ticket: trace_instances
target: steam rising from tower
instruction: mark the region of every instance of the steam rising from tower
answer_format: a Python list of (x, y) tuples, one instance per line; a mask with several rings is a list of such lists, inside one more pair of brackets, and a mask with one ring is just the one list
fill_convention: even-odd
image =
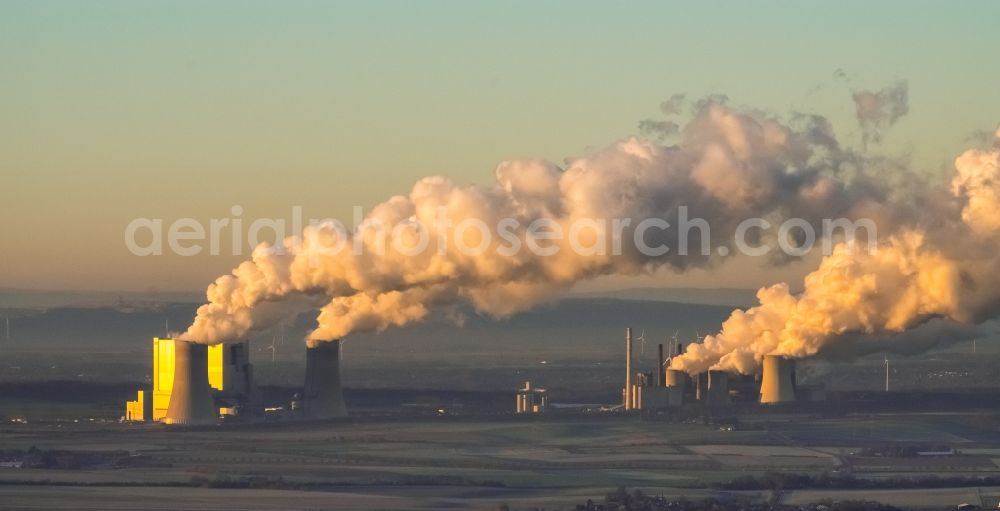
[[(208, 287), (208, 300), (181, 339), (210, 343), (241, 340), (254, 330), (271, 327), (283, 316), (321, 308), (310, 343), (341, 338), (355, 331), (377, 331), (425, 319), (429, 314), (467, 303), (483, 314), (503, 318), (549, 300), (579, 281), (606, 274), (642, 275), (664, 266), (679, 271), (717, 262), (716, 247), (727, 246), (735, 254), (734, 233), (740, 222), (749, 217), (799, 217), (818, 224), (824, 216), (855, 218), (886, 202), (885, 191), (866, 175), (881, 168), (853, 168), (849, 180), (839, 176), (858, 157), (840, 148), (827, 121), (820, 116), (797, 116), (786, 123), (775, 117), (731, 108), (719, 97), (694, 104), (676, 144), (667, 145), (633, 137), (569, 162), (565, 168), (540, 160), (505, 161), (497, 166), (493, 185), (460, 186), (441, 176), (418, 180), (408, 194), (396, 196), (374, 207), (366, 219), (350, 233), (328, 223), (309, 227), (275, 247), (259, 246), (251, 258)], [(674, 247), (666, 253), (644, 252), (632, 241), (640, 221), (652, 218), (680, 219), (681, 215), (704, 220), (711, 228), (692, 227), (681, 237), (677, 227), (645, 229), (644, 245)], [(402, 249), (414, 247), (423, 233), (431, 240), (427, 249), (415, 253)], [(547, 232), (563, 232), (561, 239), (541, 239), (537, 225)], [(483, 222), (489, 234), (469, 227), (469, 219)], [(611, 219), (629, 219), (618, 233)], [(676, 246), (679, 239), (689, 240), (687, 251)], [(463, 251), (459, 247), (479, 247), (483, 250)], [(615, 238), (626, 241), (616, 248)]]
[[(857, 354), (885, 349), (925, 349), (929, 344), (918, 327), (934, 317), (952, 322), (974, 324), (995, 318), (1000, 307), (1000, 287), (991, 284), (1000, 268), (1000, 135), (998, 131), (997, 150), (970, 150), (957, 158), (951, 188), (952, 200), (928, 213), (936, 218), (921, 218), (889, 235), (873, 252), (849, 243), (837, 246), (805, 280), (803, 293), (794, 296), (787, 284), (778, 284), (758, 290), (759, 305), (746, 310), (736, 310), (723, 324), (721, 332), (689, 347), (686, 354), (672, 360), (672, 367), (692, 372), (715, 368), (750, 374), (768, 354), (801, 359), (831, 348), (850, 349)], [(942, 203), (943, 191), (928, 204)], [(939, 337), (935, 329), (928, 329), (927, 336)]]
[[(796, 295), (786, 283), (760, 289), (758, 306), (734, 312), (717, 333), (672, 359), (671, 368), (698, 375), (712, 369), (748, 374), (769, 355), (799, 358), (813, 355), (848, 337), (857, 353), (882, 348), (896, 336), (936, 317), (973, 324), (994, 317), (1000, 305), (1000, 286), (990, 285), (998, 271), (998, 230), (1000, 226), (1000, 150), (970, 150), (958, 158), (950, 192), (931, 185), (893, 160), (844, 148), (822, 116), (798, 114), (787, 120), (729, 106), (723, 98), (713, 97), (691, 104), (690, 115), (660, 134), (677, 139), (671, 145), (633, 137), (560, 166), (540, 160), (506, 161), (496, 167), (495, 182), (487, 186), (459, 186), (440, 176), (420, 179), (409, 192), (380, 203), (352, 233), (328, 223), (309, 227), (275, 247), (258, 246), (252, 257), (208, 287), (206, 303), (181, 339), (204, 343), (233, 342), (293, 314), (320, 308), (316, 326), (307, 339), (312, 347), (357, 331), (378, 331), (423, 320), (435, 311), (454, 312), (457, 305), (470, 304), (480, 313), (502, 318), (550, 300), (579, 281), (608, 274), (641, 275), (664, 267), (678, 272), (717, 263), (721, 246), (735, 254), (735, 233), (743, 219), (765, 218), (774, 225), (795, 217), (818, 227), (823, 219), (872, 219), (881, 237), (877, 252), (851, 242), (840, 243), (805, 280), (803, 293)], [(882, 131), (908, 112), (908, 91), (903, 83), (884, 92), (856, 94), (857, 116), (863, 126)], [(680, 237), (677, 225), (645, 232), (644, 245), (669, 247), (685, 239), (690, 246), (652, 255), (627, 242), (614, 251), (612, 239), (634, 240), (636, 224), (647, 218), (702, 218), (711, 229), (693, 228)], [(585, 235), (544, 241), (529, 226), (540, 224), (565, 234), (575, 226), (586, 225)], [(431, 247), (421, 251), (401, 250), (394, 240), (412, 248), (426, 233)], [(619, 231), (597, 219), (630, 219), (636, 222)], [(468, 220), (480, 220), (488, 232), (468, 228)], [(472, 253), (458, 249), (460, 239), (463, 245), (483, 248)], [(669, 116), (682, 109), (672, 103)]]

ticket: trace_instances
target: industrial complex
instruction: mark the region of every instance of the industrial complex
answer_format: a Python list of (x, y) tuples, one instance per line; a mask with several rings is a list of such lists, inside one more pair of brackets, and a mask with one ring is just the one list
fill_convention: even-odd
[[(257, 401), (253, 377), (253, 367), (249, 360), (249, 342), (208, 345), (167, 338), (154, 338), (152, 342), (152, 390), (138, 389), (136, 400), (126, 402), (124, 420), (131, 422), (159, 422), (178, 425), (193, 425), (212, 424), (221, 418), (261, 418), (264, 412), (263, 405)], [(341, 384), (339, 366), (341, 341), (329, 341), (307, 348), (304, 392), (292, 401), (287, 411), (289, 417), (320, 419), (343, 417), (347, 414)]]
[(675, 369), (670, 369), (671, 358), (684, 354), (684, 345), (680, 343), (669, 347), (665, 357), (663, 344), (658, 345), (657, 372), (633, 372), (634, 359), (632, 331), (627, 327), (625, 337), (625, 385), (622, 391), (623, 399), (621, 409), (655, 412), (687, 404), (722, 405), (737, 402), (758, 402), (765, 405), (801, 401), (814, 401), (826, 398), (822, 386), (801, 387), (796, 384), (794, 359), (771, 355), (765, 357), (760, 371), (752, 375), (740, 375), (711, 369), (693, 376)]
[[(292, 397), (287, 406), (265, 408), (256, 392), (249, 355), (249, 342), (209, 345), (168, 338), (153, 338), (151, 388), (138, 390), (136, 399), (126, 402), (123, 420), (130, 422), (158, 422), (175, 425), (196, 425), (213, 424), (220, 420), (258, 420), (269, 414), (285, 419), (330, 419), (346, 417), (348, 413), (340, 378), (341, 341), (319, 342), (307, 347), (303, 390)], [(671, 368), (671, 358), (684, 354), (685, 344), (658, 345), (656, 371), (636, 371), (631, 327), (625, 330), (625, 376), (621, 403), (601, 408), (609, 412), (643, 413), (665, 413), (682, 406), (712, 406), (758, 402), (763, 405), (822, 400), (826, 397), (822, 386), (802, 386), (796, 383), (795, 360), (774, 355), (765, 356), (760, 371), (749, 376), (713, 370), (693, 375)], [(527, 381), (515, 393), (514, 414), (544, 414), (551, 410), (549, 392)]]

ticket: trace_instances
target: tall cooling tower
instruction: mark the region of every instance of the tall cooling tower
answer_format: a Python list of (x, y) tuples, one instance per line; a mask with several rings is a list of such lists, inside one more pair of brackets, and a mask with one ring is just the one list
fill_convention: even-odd
[(707, 373), (708, 377), (707, 388), (707, 402), (711, 404), (719, 404), (730, 402), (729, 391), (729, 374), (723, 371), (709, 370)]
[(169, 424), (195, 425), (214, 424), (218, 416), (208, 379), (208, 345), (174, 340), (174, 378), (168, 406), (163, 422)]
[(769, 355), (764, 357), (760, 396), (760, 403), (765, 404), (791, 402), (795, 402), (794, 379), (794, 360), (775, 355)]
[(307, 348), (306, 367), (306, 374), (302, 406), (304, 417), (314, 419), (325, 419), (343, 417), (348, 416), (342, 390), (339, 368), (341, 343), (339, 340), (326, 342), (320, 342), (314, 347)]

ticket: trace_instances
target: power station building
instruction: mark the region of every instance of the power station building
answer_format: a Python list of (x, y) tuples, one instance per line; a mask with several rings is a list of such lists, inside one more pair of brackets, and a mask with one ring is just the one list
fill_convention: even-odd
[[(686, 374), (676, 371), (666, 369), (670, 362), (670, 358), (673, 354), (673, 345), (670, 349), (671, 353), (665, 358), (662, 344), (658, 345), (657, 372), (632, 372), (633, 347), (631, 336), (631, 329), (626, 329), (626, 383), (623, 392), (623, 409), (628, 410), (640, 410), (646, 412), (682, 405), (686, 388), (681, 375), (686, 378)], [(683, 347), (678, 343), (677, 348), (677, 354), (682, 353)]]
[(669, 369), (671, 359), (684, 353), (683, 344), (671, 346), (668, 355), (664, 357), (663, 344), (659, 345), (656, 372), (634, 372), (633, 349), (631, 329), (626, 329), (625, 350), (626, 379), (622, 394), (623, 402), (620, 409), (649, 412), (678, 407), (690, 403), (712, 406), (728, 405), (732, 403), (758, 401), (764, 405), (825, 400), (825, 388), (821, 385), (802, 386), (797, 384), (794, 359), (773, 355), (764, 357), (761, 372), (756, 380), (750, 375), (739, 375), (712, 369), (700, 374), (690, 375), (682, 371)]
[(150, 419), (153, 415), (153, 402), (151, 394), (145, 390), (138, 390), (136, 400), (126, 402), (126, 410), (124, 418), (127, 421), (142, 422)]
[(516, 414), (544, 413), (548, 408), (548, 396), (545, 389), (532, 387), (530, 381), (526, 381), (524, 387), (517, 392), (516, 397)]
[(167, 421), (175, 388), (181, 390), (192, 399), (188, 404), (204, 409), (204, 403), (211, 402), (212, 419), (217, 418), (221, 409), (228, 414), (235, 412), (249, 400), (253, 392), (253, 373), (249, 358), (249, 342), (207, 346), (166, 338), (154, 338), (152, 345), (153, 359), (151, 381), (153, 391), (139, 390), (135, 401), (127, 401), (124, 419), (130, 421)]

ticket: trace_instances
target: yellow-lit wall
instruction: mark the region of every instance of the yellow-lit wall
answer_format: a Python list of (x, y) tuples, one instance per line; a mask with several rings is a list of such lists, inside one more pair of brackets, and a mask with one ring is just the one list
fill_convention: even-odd
[(152, 420), (159, 420), (165, 417), (169, 403), (174, 374), (174, 339), (153, 338), (153, 405)]
[(252, 375), (249, 365), (249, 346), (247, 342), (233, 344), (217, 344), (208, 346), (208, 373), (209, 383), (212, 388), (227, 395), (242, 394), (248, 393)]
[(222, 344), (217, 344), (208, 346), (208, 377), (210, 386), (216, 390), (221, 391), (226, 390), (224, 387), (225, 373), (224, 375), (226, 345)]
[(141, 390), (137, 392), (137, 399), (134, 401), (127, 401), (126, 406), (126, 421), (143, 421), (149, 419), (144, 416), (145, 392)]
[[(153, 338), (153, 367), (152, 420), (157, 421), (166, 416), (172, 388), (175, 366), (174, 339)], [(227, 345), (217, 344), (208, 347), (208, 377), (210, 386), (216, 390), (221, 391), (225, 390), (225, 378)], [(130, 401), (127, 407), (132, 406)]]

